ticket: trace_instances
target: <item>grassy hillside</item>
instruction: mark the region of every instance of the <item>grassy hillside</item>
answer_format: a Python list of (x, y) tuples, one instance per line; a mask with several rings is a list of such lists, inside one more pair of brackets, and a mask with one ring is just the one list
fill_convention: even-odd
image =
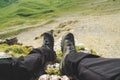
[(7, 6), (17, 1), (18, 0), (0, 0), (0, 8), (6, 7)]
[(120, 11), (120, 0), (112, 1), (114, 0), (1, 0), (0, 3), (0, 31), (12, 26), (18, 25), (26, 23), (31, 23), (33, 24), (39, 21), (43, 21), (47, 19), (51, 19), (52, 18), (57, 17), (64, 14), (70, 14), (78, 12), (80, 12), (82, 16), (83, 15), (93, 14), (94, 15), (99, 14), (103, 14), (116, 12)]

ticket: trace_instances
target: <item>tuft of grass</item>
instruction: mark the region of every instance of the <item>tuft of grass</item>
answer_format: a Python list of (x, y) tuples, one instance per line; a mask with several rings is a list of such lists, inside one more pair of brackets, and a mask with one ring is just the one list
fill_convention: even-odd
[(56, 51), (57, 59), (56, 57), (56, 62), (61, 62), (63, 55), (61, 50), (57, 50), (59, 51)]
[(91, 55), (92, 54), (98, 56), (103, 56), (101, 54), (96, 52), (93, 48), (90, 48)]
[(28, 54), (31, 50), (31, 48), (25, 46), (19, 45), (12, 45), (10, 46), (6, 44), (1, 44), (0, 47), (0, 51), (5, 52), (5, 53), (13, 56), (16, 57), (24, 56)]
[(51, 67), (47, 69), (44, 71), (48, 74), (50, 74), (61, 75), (60, 70), (59, 68), (53, 68)]
[(83, 46), (76, 46), (76, 50), (78, 51), (85, 50), (85, 47)]

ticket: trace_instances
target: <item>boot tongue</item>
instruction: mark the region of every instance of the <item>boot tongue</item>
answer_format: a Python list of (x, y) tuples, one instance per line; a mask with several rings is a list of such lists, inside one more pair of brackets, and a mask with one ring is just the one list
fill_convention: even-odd
[(72, 42), (68, 40), (65, 40), (66, 46), (73, 46)]
[(71, 41), (67, 40), (65, 40), (65, 44), (66, 48), (65, 52), (68, 51), (66, 52), (76, 51), (75, 48), (75, 47)]
[(53, 50), (54, 40), (53, 41), (51, 33), (46, 32), (45, 34), (44, 32), (44, 38), (43, 43), (44, 41), (43, 45), (48, 47), (52, 50)]

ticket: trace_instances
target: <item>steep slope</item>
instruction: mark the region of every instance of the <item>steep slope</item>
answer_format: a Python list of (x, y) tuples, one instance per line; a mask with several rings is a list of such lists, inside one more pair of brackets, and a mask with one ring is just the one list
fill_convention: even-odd
[(80, 15), (97, 14), (101, 14), (112, 13), (118, 11), (120, 11), (120, 1), (118, 0), (115, 1), (111, 0), (16, 0), (1, 0), (0, 3), (3, 7), (0, 10), (0, 30), (3, 30), (11, 26), (24, 24), (25, 23), (30, 23), (34, 24), (38, 22), (57, 17), (63, 14), (72, 14), (78, 12), (80, 13)]
[[(77, 44), (81, 43), (85, 43), (88, 47), (91, 47), (95, 49), (98, 53), (105, 54), (105, 57), (119, 57), (119, 52), (120, 48), (119, 43), (120, 45), (120, 26), (119, 28), (120, 22), (120, 0), (114, 0), (116, 1), (110, 0), (19, 0), (17, 1), (12, 3), (1, 8), (0, 11), (0, 39), (3, 38), (13, 35), (17, 34), (22, 31), (25, 31), (17, 36), (21, 43), (25, 45), (31, 45), (36, 47), (40, 46), (41, 42), (42, 42), (41, 38), (36, 40), (43, 32), (50, 30), (54, 30), (57, 35), (55, 35), (55, 39), (56, 43), (55, 44), (55, 48), (59, 48), (60, 44), (58, 44), (62, 35), (66, 32), (69, 31), (73, 32), (77, 40)], [(26, 29), (25, 28), (35, 27), (33, 26), (37, 27), (26, 31)], [(40, 24), (43, 22), (48, 21), (48, 22), (44, 24)], [(1, 33), (5, 32), (7, 33), (3, 34), (1, 38)], [(73, 22), (73, 23), (70, 22), (74, 21)]]
[(68, 31), (73, 33), (75, 37), (75, 41), (76, 45), (80, 45), (84, 46), (85, 45), (86, 47), (94, 49), (97, 53), (104, 57), (109, 57), (116, 58), (114, 57), (120, 58), (120, 52), (119, 54), (120, 46), (120, 26), (120, 14), (118, 13), (114, 14), (106, 15), (95, 16), (87, 15), (89, 16), (84, 16), (74, 15), (64, 16), (57, 19), (56, 22), (55, 22), (48, 24), (44, 25), (41, 27), (34, 28), (30, 30), (24, 32), (18, 35), (17, 36), (18, 40), (19, 38), (20, 43), (24, 43), (22, 44), (27, 45), (35, 47), (38, 47), (43, 44), (41, 43), (43, 42), (42, 37), (39, 36), (46, 31), (51, 30), (55, 31), (54, 32), (55, 44), (55, 50), (59, 50), (60, 49), (60, 45), (62, 37)]

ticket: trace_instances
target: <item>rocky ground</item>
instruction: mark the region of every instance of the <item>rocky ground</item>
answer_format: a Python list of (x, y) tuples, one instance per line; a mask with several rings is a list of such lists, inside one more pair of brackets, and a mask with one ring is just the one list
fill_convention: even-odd
[[(72, 32), (75, 36), (76, 44), (78, 45), (82, 43), (84, 43), (86, 47), (92, 48), (102, 56), (107, 57), (120, 57), (120, 52), (119, 54), (120, 46), (120, 22), (120, 15), (119, 13), (115, 13), (117, 14), (94, 16), (90, 16), (92, 15), (86, 16), (73, 15), (69, 15), (62, 17), (56, 18), (53, 20), (55, 21), (48, 24), (35, 28), (32, 29), (28, 31), (22, 33), (18, 35), (17, 36), (20, 42), (24, 44), (25, 45), (27, 45), (35, 47), (39, 47), (42, 43), (42, 39), (41, 34), (45, 32), (45, 31), (52, 30), (54, 31), (55, 43), (55, 50), (60, 49), (60, 43), (62, 34), (63, 35), (67, 32)], [(38, 24), (37, 26), (39, 26)]]
[[(38, 47), (41, 45), (42, 45), (43, 39), (42, 38), (42, 34), (47, 31), (52, 30), (53, 30), (55, 41), (55, 47), (54, 47), (56, 51), (59, 50), (60, 50), (60, 45), (62, 36), (67, 32), (71, 32), (73, 33), (75, 37), (75, 41), (76, 45), (81, 45), (87, 47), (87, 49), (92, 49), (96, 51), (98, 55), (105, 57), (112, 58), (120, 58), (120, 52), (119, 54), (120, 46), (120, 25), (120, 14), (112, 14), (110, 15), (94, 16), (88, 15), (90, 16), (86, 16), (72, 15), (56, 18), (55, 17), (54, 21), (48, 24), (44, 25), (41, 26), (41, 24), (39, 25), (38, 23), (37, 27), (33, 28), (22, 33), (18, 35), (14, 38), (13, 39), (12, 38), (13, 42), (20, 41), (17, 43), (29, 46)], [(70, 77), (69, 77), (65, 75), (61, 75), (60, 77), (59, 64), (60, 63), (56, 63), (52, 64), (48, 64), (45, 71), (47, 73), (39, 77), (39, 80), (70, 80)], [(5, 43), (9, 44), (7, 43), (11, 42), (10, 43), (12, 42), (7, 39), (0, 42)], [(5, 57), (3, 53), (2, 52), (0, 56), (4, 56)], [(17, 38), (18, 40), (15, 39)]]

